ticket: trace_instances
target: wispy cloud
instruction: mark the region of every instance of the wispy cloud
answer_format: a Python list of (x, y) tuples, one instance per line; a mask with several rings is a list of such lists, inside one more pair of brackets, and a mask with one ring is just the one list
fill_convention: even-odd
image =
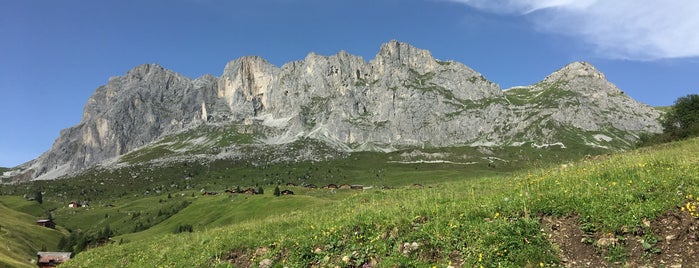
[(524, 15), (531, 19), (532, 23), (538, 30), (568, 35), (582, 39), (586, 43), (593, 45), (595, 50), (603, 57), (643, 60), (651, 60), (669, 58), (699, 57), (699, 0), (670, 0), (666, 1), (648, 0), (457, 0), (451, 0), (485, 11), (503, 14)]

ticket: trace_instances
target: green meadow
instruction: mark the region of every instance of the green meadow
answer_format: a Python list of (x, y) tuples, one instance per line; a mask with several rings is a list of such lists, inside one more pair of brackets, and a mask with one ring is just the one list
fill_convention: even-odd
[[(275, 197), (272, 186), (266, 184), (263, 195), (225, 194), (206, 196), (199, 194), (199, 187), (205, 185), (217, 190), (233, 187), (242, 182), (220, 181), (211, 172), (201, 177), (211, 176), (207, 183), (181, 190), (177, 187), (146, 195), (129, 191), (119, 197), (118, 191), (94, 190), (104, 194), (105, 200), (93, 200), (88, 208), (71, 209), (61, 206), (52, 211), (57, 223), (70, 230), (83, 229), (98, 233), (107, 223), (114, 233), (109, 242), (80, 253), (62, 267), (396, 267), (527, 267), (564, 265), (563, 248), (552, 240), (543, 219), (574, 219), (578, 229), (586, 234), (583, 242), (612, 267), (643, 263), (654, 264), (662, 255), (662, 237), (651, 228), (664, 214), (673, 213), (697, 221), (697, 207), (699, 192), (699, 139), (693, 139), (630, 151), (549, 163), (532, 161), (533, 168), (514, 166), (506, 169), (437, 164), (399, 165), (374, 163), (379, 156), (369, 154), (365, 163), (369, 168), (362, 173), (356, 168), (318, 164), (297, 167), (301, 174), (309, 175), (309, 181), (322, 185), (327, 179), (312, 180), (321, 173), (351, 171), (368, 178), (359, 182), (367, 186), (379, 180), (392, 187), (380, 187), (378, 182), (369, 190), (346, 190), (310, 189), (299, 186), (279, 187), (294, 191), (295, 195)], [(34, 222), (28, 212), (41, 213), (42, 209), (18, 197), (2, 196), (3, 209), (17, 214), (12, 221)], [(18, 257), (11, 252), (1, 251), (3, 261), (12, 265), (21, 261), (28, 253)], [(633, 245), (635, 238), (642, 242), (643, 258), (635, 259)], [(7, 229), (13, 222), (2, 222), (5, 237), (17, 229)], [(61, 233), (40, 229), (39, 236)], [(610, 245), (602, 245), (608, 235), (615, 242)], [(57, 200), (47, 194), (49, 204)], [(343, 183), (337, 176), (332, 183)], [(16, 187), (3, 190), (20, 192)]]

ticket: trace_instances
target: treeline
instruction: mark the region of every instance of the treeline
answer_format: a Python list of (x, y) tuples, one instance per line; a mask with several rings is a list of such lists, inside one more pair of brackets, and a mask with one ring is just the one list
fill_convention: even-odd
[(639, 142), (639, 146), (645, 146), (662, 143), (686, 139), (699, 136), (699, 95), (695, 94), (690, 94), (686, 96), (678, 98), (666, 113), (661, 117), (660, 121), (663, 128), (663, 132), (658, 134), (649, 134), (641, 135)]
[(86, 233), (80, 230), (70, 231), (70, 235), (67, 237), (62, 237), (59, 241), (58, 248), (63, 251), (69, 252), (73, 252), (74, 255), (87, 249), (91, 247), (97, 246), (105, 244), (109, 242), (109, 238), (114, 234), (109, 225), (106, 225), (101, 231), (94, 233)]

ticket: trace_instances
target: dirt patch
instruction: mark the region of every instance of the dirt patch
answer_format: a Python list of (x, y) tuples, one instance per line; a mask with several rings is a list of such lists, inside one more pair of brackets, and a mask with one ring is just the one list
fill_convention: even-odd
[(544, 232), (548, 234), (549, 241), (558, 249), (562, 263), (566, 267), (608, 267), (612, 265), (605, 260), (603, 253), (588, 242), (592, 239), (589, 235), (582, 231), (579, 217), (575, 216), (560, 218), (555, 218), (546, 216), (542, 218), (542, 223), (544, 227)]
[[(576, 216), (557, 218), (545, 216), (541, 218), (544, 231), (548, 234), (549, 240), (558, 250), (562, 263), (566, 267), (699, 267), (699, 220), (680, 210), (673, 210), (662, 215), (652, 222), (644, 221), (645, 226), (632, 231), (620, 230), (620, 234), (585, 233), (582, 229), (580, 218)], [(609, 262), (606, 257), (610, 255), (610, 250), (615, 246), (624, 248), (626, 257), (624, 262)]]
[(230, 263), (233, 267), (237, 267), (246, 268), (252, 267), (252, 262), (251, 262), (253, 254), (249, 252), (242, 249), (236, 249), (232, 250), (214, 262), (225, 262)]
[(655, 267), (667, 266), (668, 267), (699, 267), (699, 220), (689, 215), (689, 213), (678, 211), (671, 211), (661, 216), (650, 224), (653, 236), (657, 241), (650, 249), (644, 248), (643, 241), (644, 237), (637, 236), (627, 239), (629, 256), (628, 257), (630, 266), (649, 265)]

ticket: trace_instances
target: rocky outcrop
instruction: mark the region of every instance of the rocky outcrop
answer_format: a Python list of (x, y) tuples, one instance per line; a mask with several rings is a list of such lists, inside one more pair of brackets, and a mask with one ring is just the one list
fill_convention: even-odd
[(35, 178), (44, 179), (51, 179), (69, 172), (78, 170), (121, 155), (163, 136), (201, 122), (201, 103), (213, 103), (217, 102), (215, 89), (216, 77), (206, 76), (193, 80), (154, 64), (144, 64), (133, 69), (124, 76), (110, 79), (106, 85), (99, 87), (89, 99), (84, 109), (81, 122), (77, 125), (62, 131), (50, 150), (31, 162), (23, 165), (24, 168), (32, 170)]
[(458, 62), (435, 60), (428, 51), (395, 41), (383, 44), (374, 59), (368, 61), (343, 51), (331, 56), (323, 56), (311, 53), (304, 59), (277, 67), (258, 57), (243, 57), (229, 62), (220, 77), (206, 76), (193, 80), (153, 64), (138, 66), (123, 76), (110, 79), (106, 85), (99, 87), (86, 104), (81, 122), (76, 126), (63, 130), (51, 149), (36, 159), (19, 167), (34, 178), (49, 179), (117, 157), (173, 133), (203, 124), (258, 124), (275, 130), (260, 139), (260, 143), (276, 144), (290, 142), (301, 137), (318, 139), (343, 150), (388, 150), (400, 146), (509, 145), (529, 143), (538, 144), (577, 140), (588, 145), (617, 148), (634, 140), (639, 132), (660, 132), (657, 111), (632, 99), (606, 80), (603, 74), (587, 63), (575, 62), (553, 73), (535, 85), (502, 90), (477, 72)]

